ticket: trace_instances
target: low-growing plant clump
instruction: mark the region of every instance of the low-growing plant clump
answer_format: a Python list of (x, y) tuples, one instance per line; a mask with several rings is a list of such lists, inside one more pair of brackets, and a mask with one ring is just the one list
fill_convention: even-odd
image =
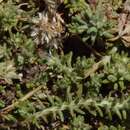
[(0, 0), (0, 73), (0, 130), (129, 130), (130, 128), (129, 122), (130, 105), (130, 54), (129, 50), (130, 44), (130, 0)]

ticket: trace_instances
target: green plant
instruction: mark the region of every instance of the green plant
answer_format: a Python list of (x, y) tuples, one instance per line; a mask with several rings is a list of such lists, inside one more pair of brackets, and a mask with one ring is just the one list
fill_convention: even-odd
[[(116, 37), (116, 41), (113, 43), (121, 43), (121, 37), (118, 36), (118, 31), (112, 32), (113, 28), (117, 28), (118, 22), (116, 17), (114, 20), (113, 16), (118, 16), (118, 11), (115, 11), (125, 2), (117, 0), (105, 1), (94, 1), (94, 2), (82, 0), (66, 0), (61, 4), (62, 1), (56, 0), (55, 1), (49, 0), (38, 1), (32, 0), (27, 0), (26, 2), (19, 0), (0, 1), (0, 27), (1, 41), (0, 50), (0, 130), (15, 130), (22, 129), (27, 130), (31, 129), (38, 130), (110, 130), (127, 130), (127, 119), (129, 118), (130, 96), (129, 86), (130, 84), (130, 66), (129, 49), (119, 44), (114, 44), (110, 46), (112, 39)], [(72, 51), (65, 55), (62, 46), (63, 34), (65, 38), (72, 35), (78, 35), (85, 45), (90, 43), (90, 55), (75, 58)], [(70, 11), (68, 17), (71, 19), (65, 30), (64, 14), (62, 15), (58, 13), (59, 9), (62, 4)], [(105, 46), (105, 48), (101, 54), (95, 46), (102, 41)], [(109, 7), (113, 10), (107, 15)], [(41, 5), (45, 5), (45, 7), (41, 9)], [(87, 47), (85, 51), (89, 51)]]
[(83, 41), (88, 43), (90, 44), (94, 44), (97, 39), (101, 39), (114, 37), (110, 31), (113, 27), (114, 29), (116, 22), (109, 18), (108, 17), (107, 13), (110, 13), (108, 12), (109, 10), (107, 9), (112, 7), (108, 7), (105, 5), (103, 0), (99, 1), (94, 5), (91, 6), (84, 1), (86, 0), (80, 0), (76, 2), (74, 2), (71, 6), (71, 4), (69, 5), (71, 9), (71, 13), (76, 13), (72, 18), (72, 22), (70, 23), (69, 28), (71, 33), (80, 35)]

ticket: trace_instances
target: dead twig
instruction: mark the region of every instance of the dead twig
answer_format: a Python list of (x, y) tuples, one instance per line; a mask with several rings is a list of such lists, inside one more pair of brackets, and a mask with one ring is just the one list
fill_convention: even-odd
[(11, 111), (20, 103), (28, 99), (32, 96), (38, 91), (42, 88), (44, 87), (42, 86), (40, 86), (36, 88), (35, 89), (28, 93), (23, 97), (17, 101), (6, 107), (1, 110), (0, 111), (0, 116), (4, 114), (6, 114)]

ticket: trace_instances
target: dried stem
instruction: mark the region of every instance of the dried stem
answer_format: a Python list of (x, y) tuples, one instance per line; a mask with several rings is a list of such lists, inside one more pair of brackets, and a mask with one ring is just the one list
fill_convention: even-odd
[(38, 91), (42, 88), (44, 87), (42, 86), (40, 86), (30, 92), (28, 93), (23, 97), (17, 101), (8, 106), (4, 108), (0, 111), (0, 115), (5, 114), (6, 114), (11, 111), (20, 103), (26, 100), (32, 96)]
[(85, 71), (84, 75), (86, 75), (83, 77), (87, 78), (98, 70), (99, 68), (100, 67), (105, 64), (109, 62), (110, 60), (110, 56), (107, 56), (103, 57), (103, 59), (93, 65), (92, 68), (89, 69)]

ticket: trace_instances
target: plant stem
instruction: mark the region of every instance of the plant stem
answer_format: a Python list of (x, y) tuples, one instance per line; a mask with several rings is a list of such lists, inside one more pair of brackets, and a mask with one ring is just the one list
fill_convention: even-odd
[(12, 110), (20, 103), (28, 99), (32, 96), (38, 91), (42, 88), (44, 87), (42, 86), (40, 86), (36, 88), (35, 89), (28, 93), (23, 97), (17, 101), (8, 106), (4, 108), (0, 111), (0, 115), (5, 114), (6, 114)]

